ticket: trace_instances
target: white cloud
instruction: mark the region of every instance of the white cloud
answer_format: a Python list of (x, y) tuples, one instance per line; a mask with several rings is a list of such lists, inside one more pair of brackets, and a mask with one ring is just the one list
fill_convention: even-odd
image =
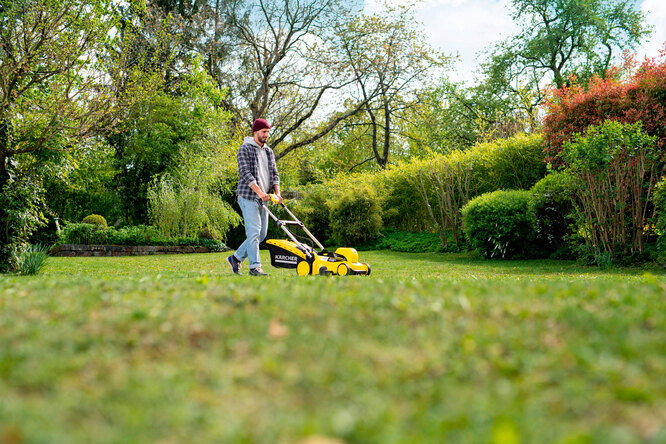
[[(424, 0), (417, 5), (416, 12), (416, 19), (423, 23), (428, 42), (435, 48), (446, 54), (460, 56), (455, 65), (456, 72), (450, 76), (455, 80), (472, 80), (474, 76), (473, 72), (478, 65), (477, 54), (495, 42), (511, 35), (517, 28), (509, 16), (508, 0)], [(364, 10), (367, 14), (382, 11), (381, 0), (366, 0)], [(391, 4), (402, 3), (411, 3), (410, 0), (394, 0)]]
[[(473, 81), (475, 72), (482, 58), (477, 57), (478, 53), (489, 47), (494, 43), (508, 37), (517, 32), (518, 28), (510, 16), (509, 0), (423, 0), (416, 6), (416, 18), (424, 24), (424, 30), (431, 45), (446, 54), (459, 55), (460, 59), (455, 66), (456, 72), (451, 75), (452, 79), (457, 80)], [(634, 0), (645, 13), (647, 22), (654, 26), (654, 32), (651, 39), (638, 50), (639, 61), (646, 57), (657, 57), (666, 40), (666, 0)], [(365, 0), (365, 13), (374, 13), (383, 10), (382, 0)], [(412, 4), (415, 0), (392, 0), (391, 4)]]
[(638, 51), (639, 61), (644, 57), (654, 58), (658, 56), (660, 51), (663, 47), (666, 40), (666, 3), (662, 0), (644, 0), (641, 6), (642, 11), (644, 12), (648, 23), (654, 26), (653, 34), (650, 40), (642, 46), (642, 48)]
[(429, 0), (418, 11), (417, 18), (424, 23), (429, 42), (436, 48), (448, 54), (458, 54), (460, 59), (456, 66), (456, 73), (452, 77), (457, 80), (471, 80), (479, 61), (479, 53), (489, 47), (494, 43), (507, 37), (514, 33), (517, 29), (509, 15), (508, 0)]

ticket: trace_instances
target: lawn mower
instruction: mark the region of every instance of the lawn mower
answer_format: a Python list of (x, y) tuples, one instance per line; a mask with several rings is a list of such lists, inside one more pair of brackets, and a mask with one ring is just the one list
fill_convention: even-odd
[[(284, 240), (270, 239), (265, 242), (270, 252), (271, 265), (278, 268), (294, 268), (299, 276), (313, 275), (317, 274), (326, 276), (335, 275), (345, 276), (350, 275), (369, 275), (372, 271), (368, 264), (358, 262), (358, 252), (352, 248), (337, 248), (334, 253), (327, 251), (323, 246), (305, 226), (284, 204), (279, 202), (276, 196), (271, 193), (270, 202), (274, 205), (280, 204), (293, 220), (281, 220), (274, 215), (266, 204), (267, 212), (277, 224), (287, 235), (292, 240)], [(290, 224), (300, 227), (319, 248), (318, 252), (313, 246), (300, 242), (289, 229)]]

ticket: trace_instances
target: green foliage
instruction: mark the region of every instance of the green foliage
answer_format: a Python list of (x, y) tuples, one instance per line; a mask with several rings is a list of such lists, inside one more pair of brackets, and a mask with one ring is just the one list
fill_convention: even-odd
[(382, 223), (382, 199), (375, 190), (376, 174), (360, 174), (340, 174), (328, 180), (322, 184), (313, 184), (299, 189), (300, 199), (288, 202), (287, 205), (315, 236), (322, 243), (334, 243), (340, 246), (354, 246), (369, 241), (377, 236)]
[(301, 199), (297, 201), (290, 201), (286, 203), (295, 216), (301, 220), (312, 234), (321, 242), (325, 244), (331, 237), (331, 217), (329, 203), (332, 198), (331, 187), (321, 184), (311, 184), (303, 190)]
[(408, 123), (403, 131), (408, 135), (407, 139), (410, 149), (410, 154), (415, 157), (421, 157), (430, 152), (435, 152), (445, 154), (453, 151), (469, 149), (481, 138), (478, 115), (480, 111), (478, 106), (470, 107), (466, 106), (471, 100), (467, 97), (469, 90), (460, 85), (444, 80), (439, 86), (424, 89), (419, 92), (420, 105), (410, 110)]
[[(543, 159), (543, 140), (539, 135), (519, 135), (506, 139), (497, 139), (491, 142), (478, 143), (466, 151), (453, 151), (447, 154), (431, 154), (426, 157), (405, 162), (377, 174), (370, 180), (382, 198), (384, 227), (408, 231), (435, 231), (439, 225), (449, 231), (454, 227), (458, 227), (456, 208), (460, 208), (471, 198), (483, 193), (503, 189), (528, 189), (546, 175), (546, 165)], [(433, 215), (428, 211), (428, 204)]]
[(225, 244), (217, 238), (203, 237), (185, 237), (181, 236), (167, 237), (162, 234), (160, 230), (153, 226), (141, 225), (124, 227), (117, 229), (112, 227), (100, 228), (93, 225), (81, 223), (69, 223), (61, 230), (58, 243), (63, 244), (108, 245), (142, 246), (146, 245), (161, 246), (201, 246), (208, 247), (215, 251), (225, 251)]
[(506, 191), (501, 190), (484, 194), (473, 199), (462, 209), (465, 232), (472, 246), (476, 248), (487, 258), (523, 258), (536, 256), (540, 253), (535, 245), (536, 234), (534, 228), (534, 220), (528, 209), (531, 193), (524, 190), (516, 190)]
[(442, 245), (444, 248), (448, 247), (446, 233), (451, 231), (455, 244), (464, 243), (464, 237), (460, 210), (470, 199), (470, 187), (473, 165), (468, 156), (456, 152), (448, 155), (443, 158), (432, 158), (421, 165), (414, 180), (415, 185), (427, 209), (431, 220), (440, 235)]
[(199, 232), (197, 236), (199, 238), (213, 240), (220, 240), (221, 236), (218, 231), (214, 228), (208, 226), (204, 226)]
[(432, 228), (432, 222), (429, 217), (428, 212), (418, 190), (418, 174), (425, 163), (415, 159), (409, 162), (401, 162), (376, 174), (373, 179), (373, 184), (378, 194), (382, 196), (382, 213), (383, 227), (403, 231), (424, 231)]
[(462, 83), (457, 84), (443, 79), (436, 88), (426, 89), (419, 92), (419, 105), (412, 109), (402, 132), (407, 135), (411, 156), (422, 157), (431, 151), (446, 154), (458, 150), (466, 150), (483, 141), (511, 138), (517, 133), (533, 131), (536, 119), (525, 115), (525, 111), (514, 109), (525, 105), (512, 103), (498, 96), (497, 89), (486, 83), (469, 87)]
[(104, 140), (95, 140), (80, 143), (66, 153), (62, 160), (60, 171), (56, 174), (49, 174), (45, 179), (44, 186), (46, 190), (47, 204), (61, 220), (80, 220), (88, 214), (101, 214), (110, 222), (115, 222), (123, 219), (123, 208), (115, 177), (118, 172), (114, 164), (114, 151)]
[(649, 36), (651, 31), (645, 23), (645, 15), (636, 4), (622, 0), (557, 1), (551, 0), (512, 0), (512, 16), (520, 29), (518, 33), (488, 49), (488, 60), (484, 67), (486, 82), (495, 95), (510, 101), (532, 113), (543, 100), (542, 88), (550, 82), (557, 88), (562, 88), (574, 76), (585, 84), (593, 74), (604, 75), (612, 62), (625, 51), (637, 49), (641, 42)]
[(117, 230), (111, 229), (106, 230), (106, 239), (104, 244), (137, 246), (146, 245), (168, 245), (176, 243), (172, 239), (162, 236), (159, 230), (155, 226), (140, 225), (123, 227)]
[(206, 174), (206, 167), (196, 168), (187, 168), (180, 174), (181, 180), (176, 181), (165, 177), (155, 182), (148, 192), (150, 217), (153, 222), (161, 231), (167, 237), (175, 236), (194, 237), (205, 227), (213, 228), (222, 239), (226, 239), (226, 235), (229, 229), (240, 224), (242, 218), (220, 196), (212, 190), (210, 175)]
[(99, 228), (107, 228), (108, 225), (106, 220), (103, 216), (95, 214), (91, 214), (82, 219), (82, 223), (87, 224), (95, 225)]
[(382, 224), (380, 203), (372, 190), (368, 188), (356, 188), (341, 195), (330, 204), (330, 223), (332, 239), (340, 246), (352, 246), (366, 242), (378, 236)]
[(32, 175), (24, 175), (22, 171), (10, 167), (10, 177), (5, 183), (0, 176), (0, 272), (4, 272), (12, 268), (11, 257), (23, 248), (27, 243), (30, 236), (34, 230), (45, 224), (46, 218), (43, 212), (44, 206), (44, 192), (39, 178)]
[(490, 142), (483, 142), (476, 145), (470, 150), (472, 168), (471, 191), (472, 196), (495, 190), (522, 190), (528, 189), (546, 175), (546, 165), (543, 152), (545, 145), (542, 137), (538, 134), (530, 135), (519, 134), (507, 139), (497, 139)]
[[(111, 129), (119, 119), (120, 110), (135, 99), (135, 86), (140, 83), (126, 79), (122, 82), (124, 91), (119, 90), (119, 72), (133, 71), (127, 63), (127, 48), (113, 47), (120, 32), (114, 11), (116, 4), (110, 0), (27, 1), (2, 2), (0, 13), (0, 79), (0, 96), (4, 97), (0, 112), (0, 193), (15, 202), (8, 204), (0, 201), (0, 224), (7, 223), (0, 231), (0, 268), (6, 268), (6, 251), (23, 245), (34, 229), (44, 222), (46, 213), (60, 210), (61, 206), (48, 206), (52, 191), (59, 192), (53, 184), (61, 185), (76, 166), (76, 160), (69, 150), (91, 137)], [(5, 189), (6, 185), (17, 186), (16, 190)], [(24, 220), (14, 226), (17, 216)], [(62, 204), (65, 199), (53, 199)]]
[(454, 244), (451, 235), (449, 240), (452, 244), (447, 248), (443, 247), (440, 237), (437, 233), (417, 232), (409, 232), (393, 230), (382, 230), (379, 237), (365, 244), (355, 247), (359, 250), (388, 250), (401, 252), (414, 253), (454, 251), (459, 251), (460, 247)]
[(529, 211), (534, 219), (537, 241), (548, 251), (555, 254), (559, 257), (569, 256), (567, 241), (575, 230), (575, 223), (573, 215), (573, 201), (576, 184), (575, 179), (569, 174), (565, 172), (552, 172), (534, 185), (530, 190)]
[(184, 183), (185, 188), (199, 174), (197, 186), (210, 189), (212, 195), (222, 190), (213, 190), (215, 184), (224, 185), (228, 183), (228, 178), (236, 176), (235, 155), (237, 145), (230, 140), (234, 131), (229, 121), (229, 113), (218, 106), (226, 95), (206, 72), (201, 59), (196, 58), (187, 62), (185, 73), (173, 84), (163, 85), (163, 90), (143, 95), (133, 108), (130, 115), (124, 122), (122, 130), (109, 137), (109, 144), (114, 147), (118, 186), (126, 216), (131, 223), (144, 223), (150, 219), (149, 194), (155, 180), (166, 176)]
[(658, 237), (657, 240), (656, 245), (658, 253), (658, 260), (663, 263), (666, 262), (666, 180), (663, 178), (655, 185), (653, 194), (651, 200), (654, 206), (654, 214), (655, 214), (653, 222), (655, 231)]
[(600, 125), (589, 127), (585, 134), (575, 134), (573, 142), (566, 142), (560, 154), (564, 160), (568, 171), (577, 181), (574, 203), (579, 226), (583, 229), (585, 242), (595, 255), (604, 253), (613, 257), (644, 252), (645, 227), (651, 210), (648, 200), (657, 179), (658, 153), (656, 149), (656, 138), (649, 136), (642, 131), (640, 124), (625, 124), (609, 120)]
[(89, 244), (94, 245), (107, 243), (108, 234), (113, 228), (106, 228), (91, 224), (85, 223), (68, 223), (61, 231), (59, 235), (59, 243), (68, 244)]
[(31, 245), (23, 246), (18, 252), (14, 254), (13, 263), (13, 268), (17, 274), (24, 275), (37, 275), (44, 267), (49, 257), (48, 252), (48, 247), (38, 244), (36, 245)]

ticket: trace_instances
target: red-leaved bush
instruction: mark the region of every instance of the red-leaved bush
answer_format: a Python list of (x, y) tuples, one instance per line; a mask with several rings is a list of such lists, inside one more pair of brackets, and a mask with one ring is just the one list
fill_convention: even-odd
[(544, 136), (547, 143), (546, 152), (546, 159), (554, 165), (562, 165), (562, 160), (557, 157), (564, 143), (572, 141), (576, 133), (584, 133), (589, 126), (598, 125), (609, 119), (623, 123), (642, 122), (643, 129), (647, 134), (657, 137), (657, 145), (662, 157), (666, 157), (666, 55), (666, 44), (658, 58), (646, 59), (631, 77), (622, 80), (620, 68), (611, 68), (604, 79), (597, 77), (592, 79), (586, 88), (576, 84), (572, 86), (550, 91), (546, 106), (547, 113), (544, 119)]

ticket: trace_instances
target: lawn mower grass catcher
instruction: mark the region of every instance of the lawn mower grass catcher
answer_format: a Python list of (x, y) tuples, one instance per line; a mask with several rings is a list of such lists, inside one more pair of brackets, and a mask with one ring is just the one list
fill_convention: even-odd
[[(270, 239), (266, 241), (270, 254), (272, 266), (279, 268), (291, 268), (296, 270), (299, 276), (319, 274), (320, 275), (369, 275), (371, 271), (369, 264), (358, 262), (358, 252), (352, 248), (339, 248), (332, 252), (327, 251), (323, 246), (295, 215), (282, 203), (281, 205), (293, 220), (280, 220), (270, 211), (269, 205), (265, 205), (269, 214), (291, 240), (284, 240)], [(289, 229), (288, 225), (294, 225), (300, 227), (318, 247), (320, 251), (316, 251), (314, 247), (300, 242)], [(276, 205), (279, 201), (276, 196), (271, 194), (269, 201)]]

